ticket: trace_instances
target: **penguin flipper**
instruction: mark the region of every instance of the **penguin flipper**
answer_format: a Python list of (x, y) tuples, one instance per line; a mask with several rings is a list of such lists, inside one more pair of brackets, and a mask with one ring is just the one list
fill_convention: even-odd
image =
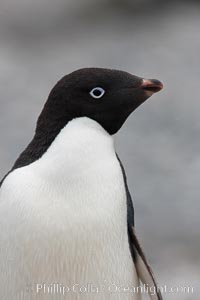
[(127, 201), (127, 210), (128, 234), (130, 249), (136, 268), (136, 269), (138, 276), (142, 283), (148, 287), (153, 287), (154, 291), (153, 289), (154, 294), (149, 292), (149, 296), (151, 300), (163, 300), (162, 296), (159, 289), (158, 288), (155, 278), (151, 269), (151, 268), (148, 263), (145, 255), (141, 247), (135, 232), (134, 221), (134, 210), (133, 203), (128, 187), (127, 180), (124, 168), (117, 154), (116, 155), (122, 170), (124, 181), (126, 191)]
[[(134, 227), (132, 226), (133, 227), (129, 227), (129, 240), (131, 241), (130, 245), (134, 254), (134, 256), (135, 264), (138, 276), (142, 283), (148, 287), (149, 288), (151, 288), (151, 293), (149, 293), (149, 296), (151, 300), (163, 300), (160, 290), (159, 290), (153, 273), (148, 263), (144, 253), (136, 236)], [(153, 292), (152, 290), (153, 287)]]

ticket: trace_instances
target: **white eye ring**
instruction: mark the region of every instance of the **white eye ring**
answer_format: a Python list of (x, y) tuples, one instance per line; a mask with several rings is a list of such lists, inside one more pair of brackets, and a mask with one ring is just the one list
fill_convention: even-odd
[(99, 87), (97, 87), (93, 88), (90, 92), (90, 94), (93, 98), (97, 99), (100, 99), (105, 94), (105, 90), (103, 88)]

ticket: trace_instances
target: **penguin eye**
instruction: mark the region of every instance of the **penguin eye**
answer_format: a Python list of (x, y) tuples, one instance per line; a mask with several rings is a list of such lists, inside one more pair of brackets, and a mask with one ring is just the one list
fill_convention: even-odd
[(99, 87), (97, 87), (93, 88), (90, 92), (90, 94), (93, 98), (97, 99), (100, 99), (105, 94), (105, 90), (103, 88)]

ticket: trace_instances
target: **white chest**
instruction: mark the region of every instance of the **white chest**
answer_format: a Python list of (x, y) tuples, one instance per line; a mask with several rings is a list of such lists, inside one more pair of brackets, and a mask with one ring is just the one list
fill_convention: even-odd
[[(8, 176), (2, 187), (0, 197), (0, 226), (6, 230), (0, 236), (0, 243), (6, 245), (0, 254), (1, 269), (7, 273), (7, 278), (0, 278), (2, 282), (2, 287), (8, 295), (13, 292), (20, 294), (27, 284), (40, 284), (44, 283), (48, 286), (57, 282), (64, 286), (72, 288), (74, 284), (85, 285), (92, 282), (94, 286), (99, 286), (107, 282), (111, 284), (113, 280), (118, 284), (137, 284), (137, 278), (130, 254), (127, 235), (127, 217), (126, 196), (121, 169), (115, 154), (112, 138), (95, 122), (84, 117), (71, 122), (64, 128), (48, 150), (41, 159), (30, 165), (16, 170)], [(113, 297), (112, 295), (103, 293), (99, 296), (87, 295), (86, 299), (110, 299), (123, 299), (121, 295)], [(45, 295), (42, 287), (36, 298), (34, 298), (35, 289), (30, 299), (50, 299), (50, 295)], [(71, 292), (70, 296), (66, 295), (67, 300), (79, 299), (76, 293)], [(26, 294), (25, 299), (29, 299)]]

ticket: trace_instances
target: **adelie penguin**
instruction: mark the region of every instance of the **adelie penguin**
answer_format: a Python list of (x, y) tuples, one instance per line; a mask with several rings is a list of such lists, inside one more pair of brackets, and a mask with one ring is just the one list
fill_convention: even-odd
[[(134, 226), (134, 208), (128, 188), (124, 169), (115, 151), (113, 138), (131, 113), (154, 93), (162, 90), (162, 83), (157, 80), (147, 80), (122, 71), (97, 68), (86, 68), (74, 72), (61, 79), (52, 90), (38, 120), (34, 137), (15, 163), (12, 169), (1, 182), (0, 195), (0, 300), (66, 299), (73, 300), (137, 300), (143, 298), (138, 287), (140, 279), (147, 287), (156, 287), (156, 283), (136, 236)], [(154, 295), (150, 296), (152, 300), (160, 300), (161, 296), (158, 290)]]

